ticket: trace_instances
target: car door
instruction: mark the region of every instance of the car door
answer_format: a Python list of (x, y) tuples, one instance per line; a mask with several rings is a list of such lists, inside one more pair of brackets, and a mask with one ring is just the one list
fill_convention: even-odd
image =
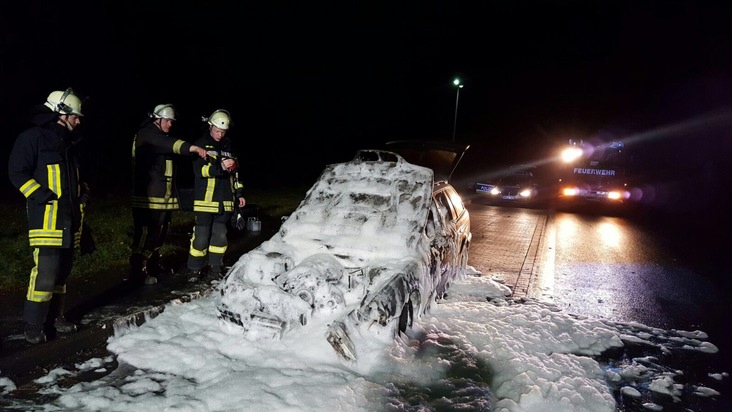
[(450, 283), (456, 274), (456, 267), (459, 263), (458, 250), (460, 246), (455, 242), (459, 237), (459, 229), (456, 224), (456, 211), (455, 206), (450, 198), (448, 191), (443, 189), (435, 192), (433, 196), (435, 213), (440, 226), (436, 231), (437, 235), (432, 243), (433, 251), (433, 256), (436, 266), (436, 295), (437, 299), (441, 299)]

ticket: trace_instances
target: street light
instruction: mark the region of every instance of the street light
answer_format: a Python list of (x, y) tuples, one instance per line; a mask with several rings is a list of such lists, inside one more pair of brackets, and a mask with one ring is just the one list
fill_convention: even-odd
[(454, 85), (457, 86), (456, 100), (455, 104), (454, 121), (452, 139), (453, 142), (455, 142), (455, 137), (456, 125), (458, 108), (459, 96), (459, 90), (465, 86), (461, 83), (459, 78), (455, 78), (453, 82)]

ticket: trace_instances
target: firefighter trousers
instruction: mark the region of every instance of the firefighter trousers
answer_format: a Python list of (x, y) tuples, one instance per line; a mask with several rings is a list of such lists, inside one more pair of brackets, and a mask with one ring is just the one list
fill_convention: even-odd
[(227, 212), (218, 214), (204, 213), (196, 213), (195, 218), (195, 222), (187, 264), (188, 269), (192, 271), (199, 271), (207, 264), (212, 267), (219, 267), (223, 265), (223, 258), (228, 246), (227, 233), (227, 226), (231, 213)]
[(133, 218), (134, 226), (133, 237), (131, 246), (132, 254), (130, 258), (131, 272), (132, 276), (138, 276), (147, 271), (148, 260), (153, 259), (158, 259), (160, 249), (166, 240), (172, 218), (172, 211), (168, 210), (160, 210), (133, 208)]
[(48, 319), (49, 315), (54, 318), (61, 313), (54, 313), (63, 308), (59, 309), (49, 314), (52, 300), (60, 303), (66, 292), (66, 282), (72, 270), (74, 252), (73, 248), (59, 248), (41, 247), (33, 249), (33, 257), (35, 266), (31, 271), (24, 309), (24, 321), (29, 324), (40, 325), (48, 320), (53, 321), (53, 319)]

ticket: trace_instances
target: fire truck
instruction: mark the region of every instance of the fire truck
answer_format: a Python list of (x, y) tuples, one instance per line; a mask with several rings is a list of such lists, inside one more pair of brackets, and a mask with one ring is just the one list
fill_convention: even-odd
[(607, 204), (622, 203), (630, 198), (630, 194), (627, 181), (627, 171), (630, 160), (622, 141), (614, 141), (598, 143), (591, 143), (580, 140), (570, 139), (568, 145), (562, 149), (561, 154), (558, 183), (560, 200), (567, 202), (575, 200), (581, 200), (606, 203)]

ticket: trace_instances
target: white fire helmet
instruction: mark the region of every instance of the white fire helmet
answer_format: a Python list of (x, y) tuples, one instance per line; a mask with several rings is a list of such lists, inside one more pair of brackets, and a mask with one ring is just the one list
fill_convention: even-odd
[(176, 120), (175, 115), (176, 115), (175, 110), (172, 104), (160, 104), (154, 107), (151, 117), (158, 119), (165, 119)]
[(211, 114), (212, 115), (208, 117), (207, 121), (209, 125), (214, 126), (220, 129), (224, 130), (228, 130), (231, 124), (231, 119), (230, 115), (228, 111), (222, 109), (218, 109)]
[(60, 114), (82, 116), (81, 107), (82, 103), (78, 96), (76, 96), (71, 88), (68, 88), (64, 91), (54, 91), (50, 93), (44, 105), (53, 111)]

